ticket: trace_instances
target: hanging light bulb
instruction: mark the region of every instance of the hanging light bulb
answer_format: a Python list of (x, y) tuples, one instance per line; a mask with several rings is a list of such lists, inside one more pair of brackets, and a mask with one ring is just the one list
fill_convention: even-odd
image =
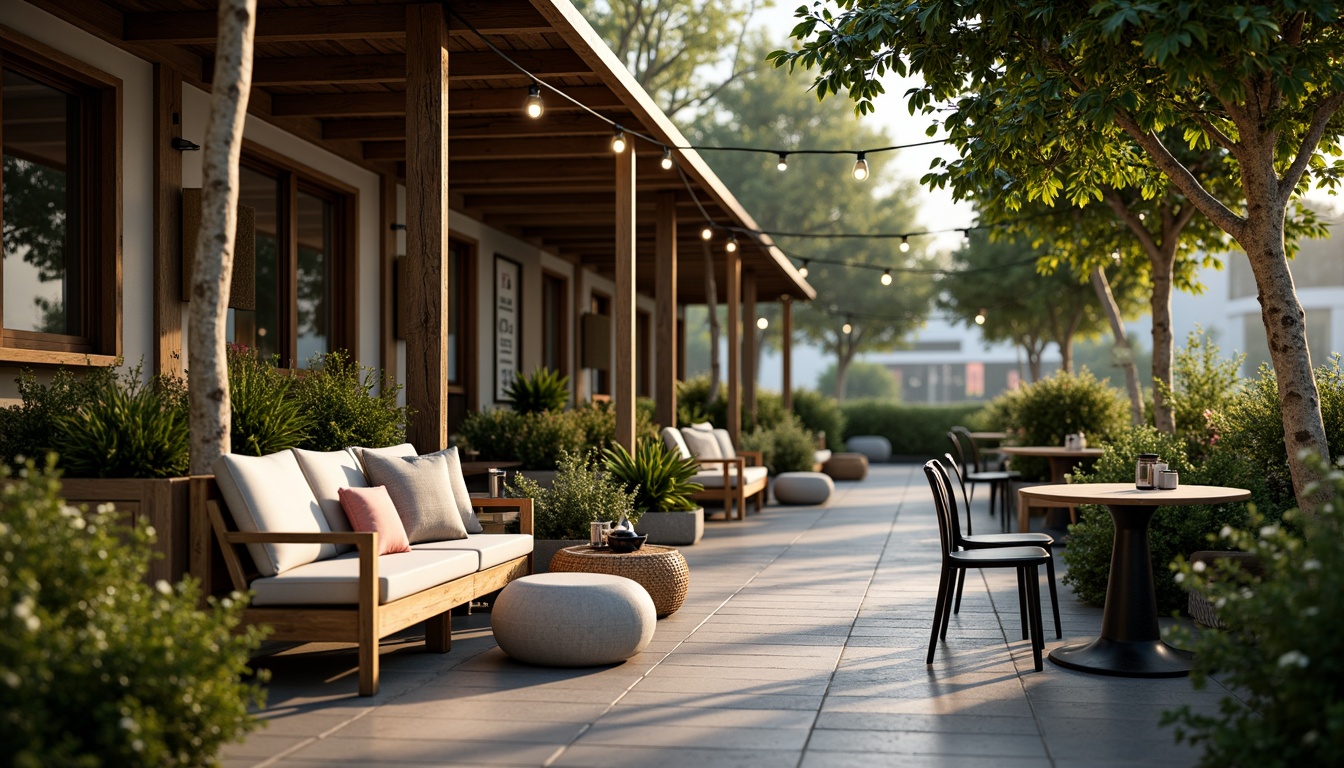
[(845, 322), (842, 327), (842, 332), (847, 335), (851, 334), (853, 329), (852, 326), (849, 322)]
[(529, 86), (528, 95), (525, 101), (525, 112), (530, 118), (535, 119), (541, 117), (544, 111), (544, 106), (539, 85), (534, 82)]
[(620, 126), (616, 126), (614, 134), (611, 143), (612, 151), (617, 154), (623, 153), (627, 147), (627, 141), (624, 132)]
[(883, 271), (883, 273), (880, 279), (882, 285), (887, 286), (892, 285), (893, 279), (889, 269)]
[(769, 320), (765, 317), (759, 317), (756, 324), (759, 330), (766, 330), (769, 325)]
[(731, 235), (725, 247), (727, 252), (732, 253), (738, 251), (738, 244), (735, 235)]
[(801, 265), (798, 270), (800, 276), (804, 278), (808, 277), (809, 271), (808, 265), (810, 260), (804, 259)]
[(702, 230), (701, 235), (702, 239), (707, 241), (713, 239), (713, 230), (711, 226), (705, 226)]
[(910, 247), (908, 240), (908, 236), (901, 236), (901, 241), (899, 245), (899, 250), (903, 253), (908, 252)]
[(1121, 254), (1118, 249), (1111, 252), (1111, 258), (1113, 262), (1117, 265), (1121, 263)]
[(780, 152), (778, 155), (777, 169), (782, 172), (787, 170), (788, 166), (787, 159), (788, 153)]
[(978, 312), (973, 321), (978, 325), (983, 326), (986, 320), (986, 310), (982, 308)]
[(854, 180), (863, 181), (867, 179), (869, 175), (869, 168), (864, 152), (859, 152), (852, 172)]
[(970, 246), (969, 233), (969, 229), (964, 229), (959, 231), (963, 232), (962, 233), (962, 241), (961, 245), (964, 249)]
[(671, 170), (673, 166), (673, 161), (670, 147), (665, 147), (663, 155), (660, 164), (663, 170)]

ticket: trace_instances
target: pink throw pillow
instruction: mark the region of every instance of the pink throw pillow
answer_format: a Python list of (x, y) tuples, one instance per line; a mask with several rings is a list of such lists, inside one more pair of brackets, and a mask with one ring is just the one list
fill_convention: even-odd
[(338, 488), (338, 498), (354, 532), (377, 532), (379, 536), (378, 555), (406, 552), (411, 551), (407, 533), (386, 488), (382, 485), (368, 488)]

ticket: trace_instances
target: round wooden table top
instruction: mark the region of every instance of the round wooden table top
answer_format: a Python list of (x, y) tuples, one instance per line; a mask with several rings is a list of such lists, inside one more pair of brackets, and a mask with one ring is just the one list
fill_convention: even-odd
[(1138, 490), (1133, 483), (1082, 483), (1033, 486), (1020, 489), (1019, 493), (1027, 498), (1074, 504), (1094, 504), (1128, 506), (1172, 506), (1213, 504), (1246, 500), (1251, 495), (1249, 490), (1225, 487), (1183, 484), (1173, 490)]
[(1103, 449), (1099, 448), (1067, 449), (1062, 446), (999, 446), (995, 449), (1002, 453), (1010, 455), (1038, 457), (1061, 457), (1065, 458), (1075, 456), (1090, 458), (1097, 458), (1103, 456)]

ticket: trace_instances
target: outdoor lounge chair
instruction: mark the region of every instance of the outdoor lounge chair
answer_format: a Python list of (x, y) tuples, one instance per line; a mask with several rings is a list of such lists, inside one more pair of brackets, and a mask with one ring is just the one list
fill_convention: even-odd
[(661, 432), (665, 445), (679, 453), (682, 458), (696, 458), (704, 467), (692, 480), (705, 488), (692, 495), (693, 500), (722, 502), (726, 518), (732, 519), (735, 502), (738, 519), (744, 519), (747, 500), (754, 498), (757, 512), (761, 511), (768, 492), (768, 471), (759, 452), (735, 450), (726, 430), (687, 428), (680, 430), (666, 426)]

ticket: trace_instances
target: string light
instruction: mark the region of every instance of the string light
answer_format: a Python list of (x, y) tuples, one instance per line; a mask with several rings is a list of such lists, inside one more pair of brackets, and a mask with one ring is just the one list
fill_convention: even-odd
[(787, 162), (788, 153), (780, 152), (778, 155), (777, 169), (782, 172), (788, 170), (788, 160)]
[(525, 102), (525, 111), (528, 116), (533, 119), (537, 119), (541, 117), (544, 111), (544, 106), (539, 85), (534, 81), (529, 87), (527, 96)]
[(982, 308), (978, 312), (973, 321), (978, 325), (983, 326), (986, 320), (986, 310)]
[(866, 158), (866, 153), (861, 151), (857, 153), (857, 158), (853, 168), (852, 174), (854, 179), (858, 181), (865, 181), (869, 175), (869, 167)]
[(888, 286), (892, 284), (893, 280), (891, 273), (889, 269), (883, 271), (883, 273), (880, 279), (883, 286)]
[(850, 322), (846, 321), (842, 326), (842, 332), (847, 335), (852, 333), (853, 328)]
[(766, 330), (769, 325), (769, 320), (765, 317), (759, 317), (756, 324), (759, 330)]
[(1112, 252), (1110, 256), (1113, 262), (1118, 265), (1121, 263), (1121, 255), (1118, 249)]
[(702, 239), (708, 241), (713, 238), (713, 229), (709, 226), (705, 226), (702, 230), (701, 235)]
[(908, 235), (904, 235), (901, 237), (901, 241), (899, 245), (899, 250), (903, 253), (908, 252), (910, 247), (908, 240)]
[(627, 141), (623, 129), (617, 124), (611, 143), (612, 151), (617, 154), (623, 153), (627, 147)]
[(662, 158), (660, 162), (662, 169), (667, 170), (671, 170), (673, 166), (673, 161), (670, 147), (665, 147)]
[(737, 240), (735, 235), (731, 235), (725, 247), (727, 252), (732, 253), (738, 251), (738, 245)]
[(962, 229), (958, 231), (962, 232), (962, 242), (961, 244), (964, 249), (970, 246), (969, 229)]
[(800, 276), (804, 278), (808, 277), (809, 271), (809, 259), (804, 259), (801, 265), (798, 270)]

